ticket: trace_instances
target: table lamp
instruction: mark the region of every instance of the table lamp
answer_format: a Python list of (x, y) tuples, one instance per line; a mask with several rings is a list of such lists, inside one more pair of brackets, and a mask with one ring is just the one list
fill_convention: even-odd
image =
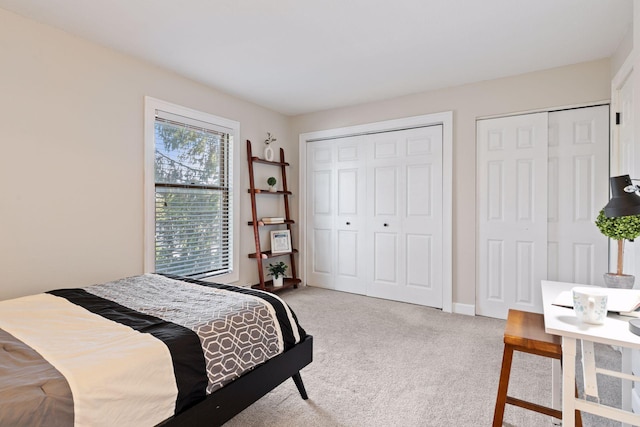
[[(617, 217), (635, 215), (640, 214), (640, 195), (636, 192), (640, 191), (640, 187), (633, 184), (629, 174), (610, 178), (612, 197), (604, 208), (605, 217)], [(640, 318), (638, 319), (633, 319), (629, 321), (629, 330), (636, 335), (640, 335)]]
[(616, 217), (636, 215), (640, 214), (640, 195), (637, 194), (640, 188), (632, 183), (632, 181), (628, 175), (621, 175), (623, 176), (611, 177), (610, 181), (612, 197), (604, 208), (605, 216), (610, 218)]

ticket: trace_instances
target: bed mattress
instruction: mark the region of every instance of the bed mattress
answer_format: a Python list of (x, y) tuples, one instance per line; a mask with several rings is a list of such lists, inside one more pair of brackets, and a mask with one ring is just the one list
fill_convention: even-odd
[(134, 426), (153, 425), (186, 409), (258, 365), (294, 346), (306, 336), (290, 308), (276, 295), (251, 289), (152, 274), (147, 274), (83, 288), (66, 289), (0, 302), (0, 425), (27, 425), (94, 426), (107, 425)]

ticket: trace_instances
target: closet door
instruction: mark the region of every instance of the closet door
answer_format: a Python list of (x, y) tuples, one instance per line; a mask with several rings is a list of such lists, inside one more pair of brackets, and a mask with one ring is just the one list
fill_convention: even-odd
[(333, 141), (319, 141), (308, 144), (307, 153), (307, 193), (312, 197), (308, 197), (306, 228), (307, 242), (305, 249), (307, 269), (307, 281), (309, 285), (333, 289), (335, 269), (333, 255), (335, 235), (334, 226), (335, 204), (334, 188), (335, 184), (334, 167), (335, 150)]
[(553, 112), (549, 113), (549, 155), (548, 218), (548, 280), (604, 286), (603, 274), (608, 271), (608, 251), (607, 238), (599, 232), (594, 223), (600, 210), (608, 201), (609, 171), (608, 167), (609, 149), (609, 105)]
[(307, 217), (307, 245), (306, 249), (308, 268), (307, 281), (309, 285), (362, 294), (366, 293), (366, 264), (363, 254), (368, 235), (362, 232), (366, 220), (365, 209), (365, 171), (367, 146), (361, 143), (361, 137), (354, 137), (309, 143), (307, 158), (308, 182), (307, 194), (311, 194)]
[(310, 285), (442, 308), (443, 251), (442, 210), (442, 125), (347, 137), (309, 143), (307, 149), (307, 189), (308, 199), (306, 229), (307, 283)]
[(540, 280), (544, 279), (602, 286), (602, 274), (607, 271), (607, 239), (600, 234), (594, 223), (599, 211), (608, 201), (609, 123), (609, 106), (598, 106), (545, 113), (530, 114), (477, 121), (478, 159), (478, 286), (476, 300), (476, 313), (505, 319), (509, 308), (541, 312)]
[(368, 283), (367, 295), (441, 308), (442, 304), (442, 140), (442, 126), (433, 126), (422, 128), (384, 133), (369, 136), (367, 143), (371, 148), (372, 159), (367, 168), (367, 196), (369, 220), (368, 232), (371, 236), (370, 255), (366, 257), (372, 260), (371, 279)]
[(366, 153), (368, 147), (362, 143), (362, 137), (356, 136), (336, 140), (334, 145), (335, 159), (334, 167), (335, 185), (334, 190), (336, 206), (334, 220), (335, 242), (333, 253), (335, 265), (334, 289), (354, 293), (362, 294), (366, 293), (366, 272), (367, 264), (365, 256), (365, 248), (368, 244), (368, 235), (363, 232), (366, 226), (366, 205), (365, 201), (366, 185), (366, 162), (361, 159), (368, 157)]
[(547, 266), (547, 113), (538, 113), (477, 121), (478, 179), (478, 218), (479, 224), (478, 247), (478, 290), (476, 300), (476, 313), (482, 315), (505, 319), (509, 308), (542, 312), (540, 281), (546, 278)]
[[(612, 165), (613, 169), (611, 175), (615, 176), (627, 174), (635, 181), (640, 175), (640, 150), (638, 143), (634, 143), (634, 107), (633, 98), (634, 86), (633, 72), (626, 79), (623, 85), (617, 91), (617, 96), (618, 100), (616, 109), (620, 114), (620, 123), (617, 127), (617, 145), (619, 152), (618, 158), (614, 157), (620, 164)], [(624, 273), (633, 275), (640, 276), (640, 249), (638, 243), (640, 240), (636, 240), (633, 244), (626, 243), (624, 253)], [(617, 262), (617, 252), (615, 248), (613, 244), (610, 253), (610, 265), (615, 266)], [(636, 279), (635, 289), (640, 288), (639, 279)]]

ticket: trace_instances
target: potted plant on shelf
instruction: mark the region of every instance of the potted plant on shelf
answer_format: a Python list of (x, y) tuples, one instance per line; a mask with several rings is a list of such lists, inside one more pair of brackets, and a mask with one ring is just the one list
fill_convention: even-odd
[(269, 191), (271, 192), (275, 192), (276, 190), (275, 186), (277, 182), (276, 178), (274, 177), (270, 177), (267, 179), (267, 183), (269, 186)]
[(273, 287), (282, 287), (283, 283), (284, 275), (288, 267), (284, 262), (281, 261), (275, 264), (269, 264), (267, 268), (268, 272), (268, 275), (273, 277)]
[(634, 275), (623, 274), (624, 248), (624, 240), (632, 241), (640, 235), (640, 215), (635, 215), (615, 217), (607, 217), (603, 208), (599, 213), (595, 223), (603, 235), (617, 241), (618, 245), (617, 249), (617, 268), (616, 273), (607, 273), (603, 276), (607, 287), (626, 288), (632, 288), (634, 284)]

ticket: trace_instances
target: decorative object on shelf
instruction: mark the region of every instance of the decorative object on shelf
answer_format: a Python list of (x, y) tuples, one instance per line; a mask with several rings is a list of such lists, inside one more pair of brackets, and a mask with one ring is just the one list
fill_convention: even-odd
[(267, 179), (267, 183), (269, 186), (269, 191), (272, 192), (276, 192), (276, 188), (275, 186), (277, 182), (276, 178), (274, 177), (270, 177)]
[(276, 253), (287, 253), (292, 251), (291, 238), (290, 234), (290, 230), (286, 229), (284, 230), (277, 230), (271, 231), (271, 252), (275, 254)]
[(273, 287), (282, 287), (283, 283), (284, 275), (288, 266), (283, 262), (281, 261), (275, 264), (269, 264), (267, 268), (268, 272), (268, 275), (273, 277)]
[(633, 288), (635, 276), (623, 274), (624, 250), (624, 240), (632, 241), (640, 235), (640, 199), (636, 192), (639, 188), (632, 184), (628, 175), (609, 178), (612, 190), (612, 197), (608, 204), (601, 210), (595, 222), (602, 234), (618, 242), (617, 261), (617, 269), (615, 274), (609, 273), (604, 274), (605, 286), (615, 288)]
[(266, 146), (264, 152), (264, 154), (265, 160), (272, 161), (273, 161), (274, 155), (273, 149), (270, 146), (271, 143), (276, 141), (277, 139), (272, 136), (270, 132), (267, 132), (267, 137), (264, 142)]
[(285, 222), (285, 218), (281, 217), (264, 217), (260, 219), (263, 224), (270, 224), (268, 225), (275, 224), (282, 224)]

